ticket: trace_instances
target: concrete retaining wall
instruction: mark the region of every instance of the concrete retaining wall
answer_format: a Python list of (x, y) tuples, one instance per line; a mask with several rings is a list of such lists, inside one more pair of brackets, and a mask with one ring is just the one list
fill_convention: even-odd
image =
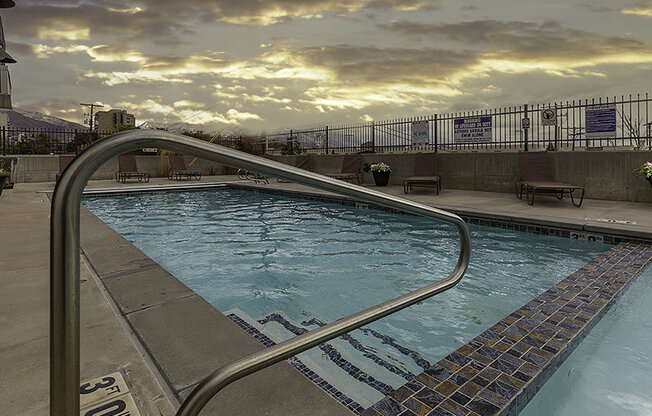
[[(652, 151), (613, 151), (591, 152), (578, 151), (574, 152), (550, 152), (553, 171), (556, 180), (585, 186), (587, 198), (629, 201), (652, 202), (652, 188), (642, 175), (632, 174), (633, 170), (652, 158)], [(517, 152), (455, 152), (457, 153), (438, 153), (438, 170), (441, 177), (443, 188), (495, 192), (513, 192), (515, 179), (521, 176)], [(58, 168), (58, 157), (47, 155), (6, 157), (7, 161), (14, 159), (13, 182), (41, 182), (54, 181)], [(414, 153), (392, 154), (362, 154), (363, 163), (386, 162), (392, 167), (391, 184), (401, 184), (404, 178), (413, 175), (414, 165)], [(329, 155), (313, 155), (310, 161), (311, 170), (321, 173), (335, 173), (340, 171), (344, 154)], [(135, 156), (139, 170), (157, 176), (162, 156)], [(191, 168), (201, 170), (204, 175), (232, 173), (236, 171), (219, 164), (199, 159)], [(99, 169), (92, 179), (112, 179), (117, 168), (117, 159), (112, 159)], [(295, 156), (275, 156), (274, 159), (294, 165)], [(364, 183), (373, 183), (372, 175), (368, 172), (364, 176)], [(188, 164), (193, 157), (186, 157)]]
[[(0, 161), (5, 160), (8, 166), (13, 160), (12, 178), (13, 182), (18, 183), (54, 182), (59, 169), (59, 165), (58, 156), (48, 155), (30, 155), (26, 156), (16, 156), (4, 158), (0, 155)], [(140, 172), (150, 173), (152, 177), (158, 176), (160, 161), (167, 161), (167, 157), (161, 156), (136, 156), (137, 167)], [(217, 163), (199, 159), (191, 167), (192, 170), (199, 170), (205, 175), (211, 174), (220, 175), (225, 173), (225, 166)], [(116, 157), (107, 162), (93, 175), (92, 179), (113, 179), (115, 173), (118, 169), (118, 162)], [(186, 157), (186, 165), (195, 158), (191, 157)]]
[[(577, 151), (573, 152), (550, 152), (554, 177), (558, 181), (581, 185), (586, 188), (586, 198), (643, 202), (652, 202), (652, 188), (647, 180), (641, 175), (631, 173), (635, 168), (640, 167), (646, 160), (652, 160), (652, 151), (613, 151), (591, 152)], [(521, 176), (517, 152), (457, 152), (457, 153), (438, 153), (438, 172), (442, 179), (442, 188), (495, 192), (514, 192), (514, 181)], [(413, 175), (414, 163), (414, 152), (403, 154), (362, 154), (363, 163), (386, 162), (393, 168), (389, 184), (400, 185), (405, 177)], [(342, 163), (343, 155), (313, 155), (310, 162), (311, 170), (321, 173), (338, 172)], [(276, 160), (292, 164), (295, 156), (275, 156)], [(373, 183), (373, 176), (368, 173), (364, 175), (364, 183)]]

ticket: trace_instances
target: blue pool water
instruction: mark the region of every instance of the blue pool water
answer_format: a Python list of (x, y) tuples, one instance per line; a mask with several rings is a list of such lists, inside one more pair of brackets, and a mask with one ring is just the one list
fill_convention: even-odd
[[(287, 327), (267, 318), (276, 311), (296, 327), (313, 329), (315, 321), (329, 322), (446, 277), (453, 269), (459, 250), (458, 234), (453, 227), (430, 219), (234, 190), (213, 191), (92, 198), (83, 199), (85, 206), (221, 311), (237, 308), (256, 321), (262, 321), (268, 332), (282, 340), (292, 335)], [(387, 364), (374, 375), (396, 389), (412, 375), (422, 371), (414, 354), (406, 355), (406, 348), (432, 364), (473, 338), (607, 249), (607, 245), (471, 225), (473, 249), (469, 270), (460, 284), (447, 292), (370, 325), (371, 331), (356, 331), (351, 334), (377, 356), (401, 370), (387, 373)], [(362, 386), (357, 399), (371, 404), (380, 397), (379, 389)], [(381, 336), (390, 337), (404, 349), (393, 347)], [(341, 353), (353, 361), (355, 351)], [(310, 359), (318, 361), (319, 352)], [(347, 346), (337, 344), (345, 352)]]
[(591, 415), (648, 416), (652, 415), (652, 349), (650, 344), (652, 329), (652, 267), (648, 266), (607, 313), (538, 393), (520, 415), (525, 416), (535, 416), (556, 415), (560, 416)]

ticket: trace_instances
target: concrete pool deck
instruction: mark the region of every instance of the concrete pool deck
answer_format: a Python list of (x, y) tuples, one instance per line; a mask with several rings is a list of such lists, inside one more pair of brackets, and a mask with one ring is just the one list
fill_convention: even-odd
[[(48, 398), (48, 323), (49, 202), (44, 194), (35, 192), (53, 188), (53, 183), (43, 184), (19, 184), (12, 190), (6, 190), (0, 198), (0, 249), (3, 254), (0, 258), (0, 320), (0, 402), (8, 404), (8, 414), (47, 414)], [(142, 414), (172, 414), (178, 405), (175, 396), (185, 396), (189, 386), (196, 382), (196, 376), (184, 375), (183, 363), (174, 364), (173, 354), (168, 357), (172, 365), (178, 365), (179, 383), (170, 382), (170, 374), (151, 361), (152, 352), (144, 350), (133, 328), (139, 314), (142, 321), (160, 319), (153, 312), (165, 315), (161, 299), (151, 300), (148, 308), (123, 298), (123, 304), (115, 300), (116, 288), (111, 296), (104, 291), (112, 284), (116, 287), (131, 274), (154, 270), (144, 263), (127, 263), (138, 259), (122, 258), (123, 265), (113, 260), (120, 256), (120, 244), (109, 244), (86, 233), (85, 255), (92, 257), (92, 270), (82, 265), (82, 381), (117, 371), (124, 373)], [(567, 200), (559, 201), (553, 198), (540, 198), (533, 207), (509, 194), (448, 190), (444, 189), (440, 195), (419, 191), (406, 195), (409, 199), (472, 216), (536, 223), (610, 235), (625, 235), (634, 238), (652, 239), (652, 204), (591, 200), (585, 200), (582, 208), (573, 208)], [(268, 190), (320, 193), (299, 184), (273, 182), (259, 187)], [(166, 293), (175, 303), (194, 302), (201, 310), (201, 300), (177, 287)], [(119, 184), (113, 181), (92, 181), (87, 188), (116, 188), (142, 186), (138, 183)], [(253, 184), (230, 177), (204, 177), (200, 183), (231, 182), (246, 186)], [(332, 409), (324, 400), (324, 414), (336, 414), (346, 409), (338, 404)], [(401, 186), (390, 186), (381, 190), (393, 195), (404, 196)], [(171, 184), (166, 178), (154, 178), (150, 185)], [(84, 216), (82, 228), (95, 221), (93, 216)], [(248, 410), (240, 405), (229, 409), (247, 414)], [(202, 372), (214, 369), (215, 362), (211, 362)], [(128, 322), (126, 315), (132, 315), (133, 320)], [(184, 348), (182, 341), (175, 348)], [(126, 289), (125, 296), (132, 294)]]

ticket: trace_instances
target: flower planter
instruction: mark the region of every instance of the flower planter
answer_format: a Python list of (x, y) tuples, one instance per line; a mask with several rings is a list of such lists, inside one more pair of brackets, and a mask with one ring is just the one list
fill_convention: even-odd
[(376, 186), (387, 186), (389, 181), (390, 173), (391, 172), (372, 172)]
[(8, 175), (0, 175), (0, 195), (2, 195), (2, 192), (4, 188), (5, 184), (8, 180), (10, 176)]
[(648, 181), (651, 187), (652, 185), (652, 177), (646, 177), (646, 178)]

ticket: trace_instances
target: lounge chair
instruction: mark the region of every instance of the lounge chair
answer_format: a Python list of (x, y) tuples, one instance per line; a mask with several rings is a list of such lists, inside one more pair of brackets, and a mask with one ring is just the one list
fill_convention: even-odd
[(63, 156), (59, 156), (58, 158), (59, 166), (59, 170), (57, 174), (56, 172), (55, 178), (56, 182), (58, 182), (63, 172), (72, 161), (75, 157), (74, 155), (67, 155)]
[(118, 158), (119, 171), (115, 173), (115, 180), (119, 182), (125, 183), (128, 178), (136, 178), (139, 182), (142, 181), (149, 182), (150, 177), (150, 173), (139, 172), (137, 166), (136, 162), (135, 155), (121, 155)]
[[(554, 181), (552, 171), (550, 158), (547, 152), (523, 152), (519, 154), (519, 164), (522, 177), (515, 182), (515, 188), (516, 196), (521, 200), (524, 192), (529, 205), (534, 205), (535, 194), (552, 194), (561, 201), (566, 193), (571, 197), (571, 202), (575, 207), (580, 207), (583, 201), (585, 189), (580, 186), (564, 183)], [(582, 191), (579, 199), (579, 203), (575, 203), (575, 191)]]
[(183, 176), (188, 179), (194, 178), (197, 180), (201, 180), (201, 171), (195, 170), (189, 170), (187, 169), (184, 157), (180, 155), (169, 155), (170, 168), (170, 172), (167, 179), (181, 180)]
[(349, 154), (344, 156), (340, 173), (326, 174), (327, 176), (345, 181), (351, 181), (356, 180), (359, 185), (362, 182), (361, 155), (357, 154)]
[[(310, 164), (311, 155), (307, 154), (303, 154), (305, 155), (298, 155), (295, 157), (294, 166), (295, 167), (306, 170), (310, 171), (311, 170), (309, 166)], [(289, 182), (288, 180), (281, 178), (277, 178), (278, 183), (279, 182)]]
[(437, 155), (434, 153), (420, 153), (415, 155), (415, 160), (414, 175), (403, 180), (404, 193), (408, 194), (408, 190), (413, 190), (414, 187), (426, 187), (435, 188), (436, 194), (438, 195), (441, 188), (441, 179), (439, 175), (437, 175)]

